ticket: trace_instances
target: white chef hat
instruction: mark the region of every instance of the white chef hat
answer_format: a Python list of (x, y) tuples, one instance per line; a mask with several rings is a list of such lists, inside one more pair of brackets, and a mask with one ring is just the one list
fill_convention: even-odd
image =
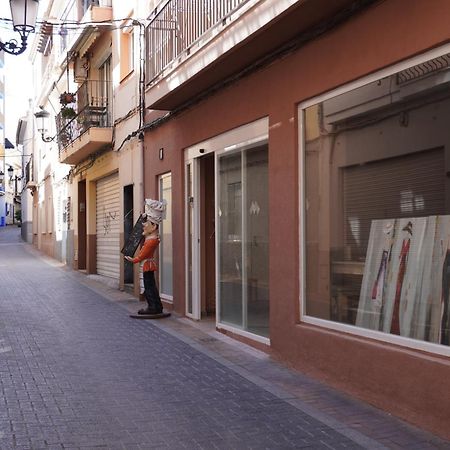
[(146, 216), (149, 221), (156, 224), (160, 224), (165, 217), (166, 207), (167, 202), (164, 200), (160, 201), (151, 199), (145, 199), (145, 208), (144, 212)]

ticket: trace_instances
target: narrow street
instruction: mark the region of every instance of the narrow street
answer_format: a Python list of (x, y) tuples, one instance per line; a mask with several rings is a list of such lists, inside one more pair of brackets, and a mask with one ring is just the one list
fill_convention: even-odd
[(284, 367), (261, 352), (249, 348), (213, 331), (208, 332), (174, 316), (162, 322), (138, 321), (128, 318), (128, 309), (140, 306), (127, 294), (113, 291), (52, 261), (41, 258), (31, 246), (20, 242), (20, 229), (9, 227), (0, 229), (0, 433), (0, 449), (96, 449), (201, 448), (205, 449), (264, 448), (310, 448), (317, 449), (366, 448), (421, 449), (430, 448), (449, 449), (450, 444)]

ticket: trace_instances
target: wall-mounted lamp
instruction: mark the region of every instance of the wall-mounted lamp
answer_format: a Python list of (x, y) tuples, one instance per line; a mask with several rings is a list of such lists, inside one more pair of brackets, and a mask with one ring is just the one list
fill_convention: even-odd
[(160, 148), (159, 151), (159, 159), (162, 160), (164, 159), (164, 148)]
[(45, 134), (47, 130), (45, 127), (45, 120), (50, 116), (49, 112), (43, 109), (42, 109), (33, 115), (37, 118), (37, 129), (38, 131), (41, 135), (42, 140), (45, 142), (50, 142), (54, 140), (56, 136), (52, 137), (45, 136)]
[(39, 0), (10, 0), (10, 5), (14, 31), (18, 32), (21, 38), (21, 43), (19, 44), (17, 40), (13, 39), (7, 42), (0, 42), (0, 50), (13, 55), (18, 55), (24, 52), (27, 46), (27, 41), (29, 34), (35, 31), (35, 27), (38, 9)]
[(9, 166), (8, 170), (8, 174), (10, 182), (13, 182), (14, 180), (14, 195), (17, 196), (18, 192), (18, 181), (20, 181), (22, 180), (22, 176), (14, 175), (14, 168), (11, 166)]

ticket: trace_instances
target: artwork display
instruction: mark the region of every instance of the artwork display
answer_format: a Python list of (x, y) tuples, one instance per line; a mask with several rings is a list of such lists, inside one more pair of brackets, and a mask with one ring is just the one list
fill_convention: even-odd
[(449, 312), (450, 282), (450, 216), (429, 216), (431, 217), (372, 220), (356, 320), (356, 326), (445, 345), (449, 345), (450, 316)]

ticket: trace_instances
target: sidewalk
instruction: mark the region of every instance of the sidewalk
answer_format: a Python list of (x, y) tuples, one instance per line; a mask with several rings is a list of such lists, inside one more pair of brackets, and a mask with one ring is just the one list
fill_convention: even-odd
[(111, 288), (78, 272), (69, 270), (57, 261), (42, 256), (29, 245), (19, 243), (9, 231), (0, 230), (0, 385), (3, 395), (0, 401), (0, 449), (18, 448), (23, 449), (99, 449), (195, 448), (212, 449), (254, 448), (371, 449), (450, 449), (450, 443), (424, 432), (284, 366), (266, 354), (231, 339), (215, 331), (211, 325), (197, 324), (185, 318), (175, 316), (159, 321), (142, 321), (130, 319), (127, 313), (136, 311), (142, 304), (128, 294)]
[[(450, 443), (392, 416), (378, 409), (349, 396), (284, 365), (263, 352), (241, 343), (218, 332), (210, 324), (202, 325), (189, 319), (172, 314), (168, 319), (152, 322), (152, 324), (184, 342), (191, 347), (213, 359), (258, 386), (313, 418), (352, 439), (364, 448), (373, 449), (450, 449)], [(100, 282), (91, 280), (79, 273), (71, 271), (71, 275), (81, 283), (89, 287), (102, 296), (124, 308), (129, 312), (135, 313), (140, 303), (125, 293), (111, 289)]]

